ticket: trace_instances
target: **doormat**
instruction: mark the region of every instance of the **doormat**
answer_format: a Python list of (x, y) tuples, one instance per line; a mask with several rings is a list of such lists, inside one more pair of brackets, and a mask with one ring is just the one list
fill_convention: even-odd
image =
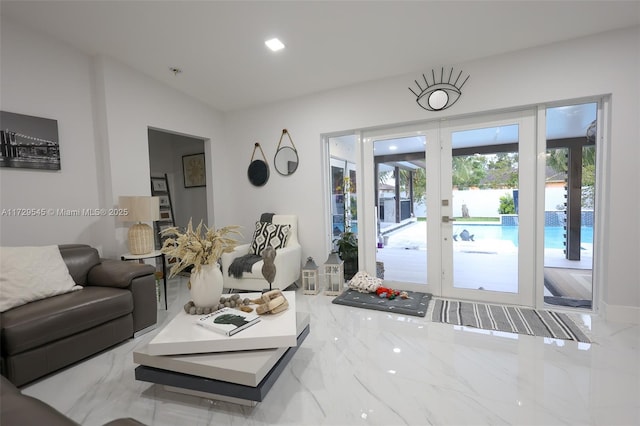
[(409, 298), (405, 299), (398, 297), (392, 300), (381, 298), (374, 293), (362, 293), (355, 290), (347, 289), (340, 295), (335, 298), (331, 303), (355, 307), (416, 316), (425, 317), (429, 301), (431, 298), (431, 294), (417, 292), (407, 291)]
[(590, 339), (584, 334), (578, 325), (565, 314), (551, 311), (502, 305), (495, 305), (439, 299), (435, 299), (431, 319), (435, 322), (466, 326), (488, 330), (492, 330), (575, 341), (579, 342), (590, 343)]

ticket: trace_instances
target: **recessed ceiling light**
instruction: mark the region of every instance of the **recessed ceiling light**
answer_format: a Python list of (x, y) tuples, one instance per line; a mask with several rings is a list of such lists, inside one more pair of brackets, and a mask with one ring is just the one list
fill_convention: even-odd
[(275, 52), (284, 49), (285, 45), (277, 38), (275, 38), (265, 41), (265, 45), (270, 49)]
[(390, 145), (392, 146), (389, 146), (389, 150), (394, 151), (398, 149), (398, 147), (394, 145)]

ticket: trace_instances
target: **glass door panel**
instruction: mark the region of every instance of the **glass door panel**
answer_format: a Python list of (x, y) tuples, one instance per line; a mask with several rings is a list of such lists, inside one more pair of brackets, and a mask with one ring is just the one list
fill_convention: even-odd
[[(533, 271), (533, 204), (531, 200), (533, 192), (535, 156), (533, 149), (533, 113), (523, 118), (517, 115), (512, 119), (478, 120), (461, 121), (442, 129), (441, 138), (442, 146), (441, 215), (443, 296), (502, 303), (533, 304), (533, 274), (527, 278), (524, 270)], [(528, 179), (523, 179), (522, 152), (527, 156), (524, 168), (530, 172)], [(531, 225), (526, 233), (521, 231), (526, 222)], [(531, 152), (523, 150), (523, 146), (532, 147)]]
[(426, 136), (414, 136), (374, 140), (374, 184), (376, 188), (377, 224), (377, 241), (376, 262), (378, 275), (384, 275), (384, 279), (393, 282), (425, 284), (427, 277), (427, 226), (426, 203), (426, 158), (425, 154)]
[[(330, 233), (330, 251), (336, 251), (344, 262), (344, 280), (350, 280), (359, 268), (358, 258), (360, 245), (358, 239), (359, 226), (358, 222), (357, 197), (358, 180), (356, 170), (357, 155), (355, 135), (345, 135), (328, 138), (330, 171), (329, 178), (329, 203), (331, 232)], [(337, 240), (347, 240), (353, 243), (348, 245), (339, 245)]]
[(587, 308), (592, 308), (593, 294), (592, 276), (595, 193), (597, 103), (583, 104), (546, 108), (546, 153), (544, 233), (544, 302), (551, 305)]
[[(458, 139), (473, 139), (475, 134), (479, 137), (479, 131), (497, 133), (507, 130), (515, 135), (516, 141), (502, 146), (493, 146), (488, 153), (485, 145), (482, 150), (484, 154), (460, 155), (453, 149), (452, 168), (452, 197), (454, 221), (452, 225), (453, 251), (453, 286), (459, 288), (514, 293), (518, 293), (518, 234), (519, 226), (516, 202), (518, 198), (518, 160), (517, 125), (511, 126), (453, 132), (452, 141), (454, 147)], [(476, 139), (476, 143), (481, 144), (482, 139)], [(474, 149), (480, 150), (478, 145)]]

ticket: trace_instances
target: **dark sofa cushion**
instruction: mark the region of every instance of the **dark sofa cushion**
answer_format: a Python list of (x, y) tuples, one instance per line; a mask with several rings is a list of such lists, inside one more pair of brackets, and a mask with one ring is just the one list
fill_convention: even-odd
[(94, 327), (98, 325), (131, 313), (133, 309), (133, 297), (130, 291), (122, 289), (90, 286), (81, 290), (37, 301), (6, 311), (2, 315), (1, 333), (2, 337), (2, 352), (4, 356), (17, 354)]

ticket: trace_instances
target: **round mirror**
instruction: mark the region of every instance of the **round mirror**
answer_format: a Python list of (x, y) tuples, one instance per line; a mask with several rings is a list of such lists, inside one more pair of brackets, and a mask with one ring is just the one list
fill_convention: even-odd
[(269, 168), (265, 161), (261, 160), (255, 160), (250, 163), (248, 170), (248, 178), (251, 183), (255, 186), (263, 186), (268, 181), (269, 175)]
[(297, 169), (299, 161), (298, 157), (297, 150), (289, 146), (285, 146), (278, 149), (275, 155), (274, 159), (275, 167), (278, 173), (282, 175), (287, 176), (293, 174)]

